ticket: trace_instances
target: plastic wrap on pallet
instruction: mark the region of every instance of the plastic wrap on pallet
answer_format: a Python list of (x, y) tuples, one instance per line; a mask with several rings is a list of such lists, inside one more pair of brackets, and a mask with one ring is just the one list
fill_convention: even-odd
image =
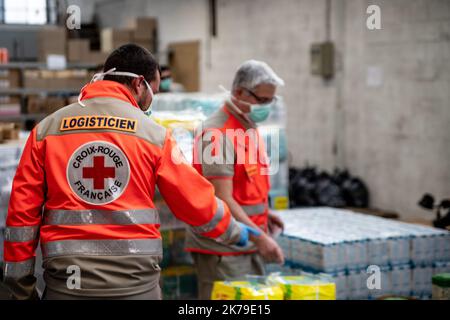
[(207, 116), (209, 116), (222, 106), (226, 96), (225, 94), (215, 94), (193, 93), (165, 93), (161, 94), (158, 94), (152, 106), (152, 110), (155, 112), (166, 111), (199, 111)]
[(278, 212), (288, 222), (283, 236), (290, 239), (290, 249), (293, 262), (328, 272), (342, 270), (348, 268), (361, 268), (370, 264), (383, 265), (394, 265), (412, 262), (416, 264), (421, 263), (430, 264), (436, 260), (450, 260), (449, 253), (450, 233), (444, 230), (421, 226), (355, 213), (348, 210), (325, 208), (315, 209), (297, 209)]
[[(194, 129), (203, 121), (222, 106), (227, 96), (226, 94), (182, 93), (166, 93), (158, 95), (152, 107), (152, 118), (158, 123), (172, 130), (172, 134), (185, 157), (188, 162), (192, 164), (193, 133)], [(269, 205), (275, 210), (286, 209), (289, 207), (288, 149), (287, 145), (286, 122), (286, 109), (282, 98), (280, 96), (276, 103), (273, 107), (268, 119), (258, 125), (258, 129), (265, 143), (267, 152), (269, 156), (271, 175), (270, 173), (271, 188), (269, 195)]]
[[(449, 250), (450, 233), (443, 230), (360, 214), (347, 210), (328, 208), (315, 208), (311, 209), (295, 209), (278, 212), (285, 223), (285, 233), (277, 239), (285, 255), (288, 268), (316, 273), (325, 272), (334, 277), (337, 289), (337, 299), (373, 299), (392, 294), (406, 296), (411, 295), (425, 299), (431, 297), (431, 274), (448, 271), (450, 264)], [(380, 289), (368, 289), (367, 280), (370, 275), (367, 268), (372, 265), (379, 267), (381, 285)]]
[(392, 294), (403, 296), (409, 296), (412, 290), (411, 281), (412, 273), (411, 266), (408, 264), (403, 264), (401, 265), (392, 266), (391, 273)]
[(317, 275), (304, 273), (299, 275), (285, 275), (277, 273), (273, 273), (266, 277), (266, 283), (270, 285), (278, 285), (283, 291), (285, 301), (286, 300), (336, 300), (336, 285), (334, 282), (333, 278), (325, 274), (319, 274)]
[(275, 285), (270, 285), (257, 283), (253, 283), (248, 281), (215, 281), (213, 287), (211, 296), (211, 300), (283, 300), (284, 295), (282, 290), (279, 286)]
[(412, 296), (422, 299), (427, 299), (431, 298), (432, 290), (432, 284), (431, 280), (433, 273), (433, 267), (430, 265), (423, 264), (413, 265), (412, 272), (412, 284), (411, 282), (412, 290)]

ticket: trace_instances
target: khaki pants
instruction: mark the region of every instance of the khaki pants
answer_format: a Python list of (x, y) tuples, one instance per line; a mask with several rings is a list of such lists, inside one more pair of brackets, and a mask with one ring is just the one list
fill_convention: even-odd
[(214, 281), (233, 280), (243, 280), (247, 274), (258, 275), (264, 275), (264, 262), (260, 255), (256, 253), (252, 254), (247, 254), (232, 256), (222, 256), (196, 253), (192, 253), (193, 260), (197, 275), (198, 287), (199, 294), (198, 296), (200, 300), (210, 300)]
[(65, 294), (54, 291), (46, 287), (43, 294), (42, 300), (161, 300), (162, 298), (161, 287), (160, 289), (159, 285), (153, 289), (149, 291), (139, 294), (129, 296), (117, 297), (85, 297)]

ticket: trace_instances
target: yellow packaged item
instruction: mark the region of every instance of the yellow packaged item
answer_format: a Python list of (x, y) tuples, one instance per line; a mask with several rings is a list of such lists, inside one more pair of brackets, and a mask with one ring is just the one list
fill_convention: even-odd
[(271, 285), (279, 285), (283, 291), (285, 300), (336, 300), (336, 284), (329, 279), (324, 277), (310, 275), (290, 276), (282, 276), (278, 274), (273, 274), (268, 276), (267, 283)]
[(283, 292), (279, 286), (273, 286), (255, 283), (253, 283), (246, 281), (215, 281), (214, 284), (211, 297), (212, 300), (283, 300)]
[(205, 120), (205, 116), (201, 113), (185, 112), (158, 111), (157, 111), (155, 111), (152, 116), (152, 119), (159, 124), (167, 128), (173, 129), (178, 128), (182, 128), (192, 132), (195, 128), (199, 126), (201, 122)]

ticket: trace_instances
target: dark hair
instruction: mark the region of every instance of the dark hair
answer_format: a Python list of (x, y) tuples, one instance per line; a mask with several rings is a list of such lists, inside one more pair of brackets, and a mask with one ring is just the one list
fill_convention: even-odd
[(160, 72), (169, 71), (170, 71), (170, 67), (167, 65), (161, 65), (160, 68)]
[[(104, 65), (104, 71), (108, 71), (112, 68), (116, 68), (116, 71), (121, 71), (134, 73), (138, 75), (141, 75), (149, 82), (155, 79), (158, 71), (160, 72), (159, 66), (153, 55), (146, 49), (140, 46), (133, 44), (126, 44), (114, 50), (107, 58)], [(131, 85), (133, 78), (124, 76), (106, 75), (103, 79), (117, 82), (128, 85)]]

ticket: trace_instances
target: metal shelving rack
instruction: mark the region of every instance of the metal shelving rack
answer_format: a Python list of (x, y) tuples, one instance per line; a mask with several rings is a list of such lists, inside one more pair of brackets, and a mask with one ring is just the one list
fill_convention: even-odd
[[(27, 98), (31, 95), (45, 95), (52, 96), (57, 95), (66, 96), (75, 95), (79, 93), (80, 88), (48, 89), (38, 89), (18, 87), (19, 88), (0, 88), (0, 96), (20, 96), (20, 101), (21, 107), (20, 114), (0, 116), (0, 122), (8, 121), (9, 122), (21, 122), (25, 124), (25, 126), (30, 128), (38, 121), (42, 120), (47, 115), (42, 113), (36, 114), (27, 114)], [(24, 70), (44, 70), (48, 69), (47, 63), (37, 62), (11, 62), (7, 64), (0, 64), (0, 70), (19, 70), (20, 74), (20, 78), (19, 81), (21, 85), (24, 83)], [(65, 70), (78, 69), (83, 69), (94, 70), (100, 66), (98, 64), (88, 63), (68, 63)]]
[[(0, 64), (0, 69), (48, 69), (48, 67), (46, 63), (40, 62), (10, 62), (6, 64)], [(99, 66), (97, 65), (99, 64), (85, 63), (68, 63), (66, 69), (94, 69)]]

